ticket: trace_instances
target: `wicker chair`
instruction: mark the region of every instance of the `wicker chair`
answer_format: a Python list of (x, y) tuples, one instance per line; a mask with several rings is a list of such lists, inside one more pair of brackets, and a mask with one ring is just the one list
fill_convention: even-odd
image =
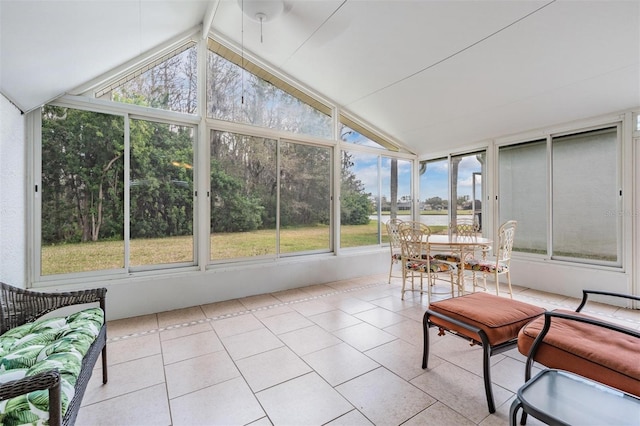
[(395, 218), (391, 218), (386, 224), (387, 233), (389, 238), (390, 252), (390, 263), (389, 278), (388, 283), (390, 283), (392, 277), (400, 278), (404, 275), (398, 275), (400, 276), (393, 275), (393, 270), (394, 264), (398, 264), (401, 259), (401, 244), (399, 231), (399, 227), (403, 222), (402, 220)]
[[(49, 371), (17, 380), (0, 384), (0, 400), (8, 399), (37, 390), (49, 389), (49, 425), (54, 426), (61, 425), (73, 425), (77, 416), (85, 390), (98, 357), (102, 354), (102, 369), (103, 383), (107, 384), (106, 321), (96, 339), (90, 347), (83, 360), (81, 370), (75, 386), (75, 394), (69, 405), (63, 418), (61, 414), (60, 376), (57, 370)], [(0, 282), (0, 333), (4, 334), (8, 330), (26, 323), (31, 322), (48, 313), (66, 306), (98, 302), (101, 310), (105, 311), (106, 289), (102, 288), (81, 291), (54, 293), (46, 293), (20, 289)]]

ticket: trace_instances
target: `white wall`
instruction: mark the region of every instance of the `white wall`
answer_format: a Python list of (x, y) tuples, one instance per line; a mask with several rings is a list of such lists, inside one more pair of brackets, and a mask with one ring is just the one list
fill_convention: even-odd
[(25, 121), (21, 112), (4, 97), (0, 94), (0, 281), (24, 288), (26, 283), (26, 183), (26, 166)]
[[(384, 274), (388, 272), (389, 264), (389, 248), (362, 252), (352, 252), (338, 256), (328, 255), (309, 257), (301, 257), (251, 265), (235, 265), (203, 272), (197, 271), (150, 277), (137, 277), (120, 280), (90, 282), (91, 287), (107, 287), (107, 316), (110, 320), (159, 312), (248, 296), (375, 274)], [(68, 291), (77, 288), (87, 288), (87, 283), (67, 286), (55, 286), (56, 290)]]

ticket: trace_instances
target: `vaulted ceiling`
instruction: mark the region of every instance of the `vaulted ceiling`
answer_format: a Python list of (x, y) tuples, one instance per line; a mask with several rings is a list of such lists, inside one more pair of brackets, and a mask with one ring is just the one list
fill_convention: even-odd
[(93, 79), (167, 41), (211, 21), (211, 33), (252, 55), (340, 106), (418, 154), (451, 152), (487, 139), (530, 130), (547, 128), (560, 123), (640, 107), (640, 1), (512, 0), (439, 1), (427, 0), (284, 0), (284, 11), (261, 24), (247, 13), (258, 0), (75, 0), (0, 0), (0, 91), (22, 110), (30, 110)]

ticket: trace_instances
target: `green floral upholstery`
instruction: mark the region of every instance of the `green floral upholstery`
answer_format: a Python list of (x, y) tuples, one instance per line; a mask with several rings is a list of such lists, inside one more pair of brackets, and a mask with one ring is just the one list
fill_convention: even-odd
[[(42, 319), (13, 328), (0, 336), (0, 382), (7, 382), (57, 368), (61, 376), (62, 416), (66, 412), (69, 401), (74, 397), (76, 381), (81, 369), (82, 360), (99, 333), (104, 321), (104, 312), (98, 308), (90, 308), (62, 318), (52, 318)], [(0, 401), (0, 425), (36, 424), (48, 424), (49, 409), (48, 390), (33, 392), (7, 400)]]
[(497, 272), (499, 274), (508, 272), (508, 265), (504, 264), (500, 262), (496, 265), (495, 261), (471, 260), (465, 262), (464, 269), (469, 270), (480, 272), (489, 273), (493, 274)]

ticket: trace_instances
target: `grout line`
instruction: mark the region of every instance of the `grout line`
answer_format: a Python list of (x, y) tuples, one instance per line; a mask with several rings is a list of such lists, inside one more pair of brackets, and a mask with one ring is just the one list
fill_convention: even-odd
[(336, 290), (328, 293), (324, 293), (319, 295), (306, 297), (301, 299), (293, 300), (271, 305), (231, 313), (198, 320), (196, 320), (145, 331), (133, 333), (127, 335), (108, 338), (106, 342), (114, 342), (159, 333), (163, 331), (173, 330), (196, 325), (243, 315), (298, 303), (315, 300), (329, 296), (382, 286), (389, 285), (385, 283), (383, 284), (373, 284), (341, 290)]

